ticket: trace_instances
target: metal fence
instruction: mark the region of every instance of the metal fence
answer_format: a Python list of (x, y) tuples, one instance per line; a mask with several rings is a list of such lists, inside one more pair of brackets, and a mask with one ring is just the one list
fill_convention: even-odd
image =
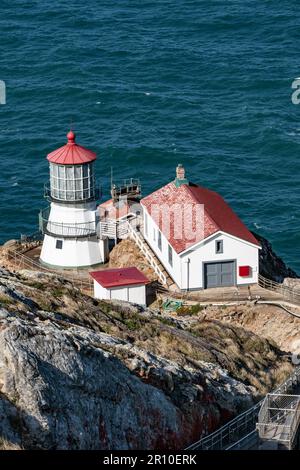
[(187, 448), (187, 450), (222, 450), (232, 446), (236, 442), (255, 429), (259, 412), (262, 402), (262, 400), (250, 409), (242, 413), (221, 428), (201, 439)]
[(300, 418), (300, 396), (298, 395), (271, 393), (265, 397), (259, 414), (257, 426), (260, 438), (266, 440), (273, 440), (285, 445), (287, 449), (291, 450), (293, 447), (299, 424)]
[(39, 223), (40, 229), (43, 233), (58, 236), (65, 238), (82, 238), (96, 236), (97, 231), (96, 228), (96, 221), (87, 222), (83, 223), (76, 223), (54, 222), (50, 220), (49, 221), (50, 207), (40, 211), (39, 218)]
[[(242, 413), (226, 424), (217, 430), (201, 439), (187, 448), (187, 450), (219, 450), (238, 449), (240, 444), (245, 444), (245, 437), (255, 431), (258, 420), (260, 410), (264, 401), (263, 399), (248, 410)], [(279, 394), (286, 394), (296, 389), (300, 383), (300, 366), (293, 371), (293, 373), (273, 392)]]
[(18, 269), (28, 269), (54, 275), (60, 279), (67, 282), (71, 282), (85, 294), (92, 294), (93, 290), (93, 281), (86, 277), (84, 278), (80, 276), (80, 273), (77, 275), (73, 273), (65, 273), (60, 274), (57, 270), (53, 270), (42, 265), (30, 258), (25, 255), (24, 253), (13, 250), (8, 251), (8, 260), (12, 261)]
[(283, 299), (287, 301), (295, 304), (300, 305), (300, 291), (299, 287), (291, 287), (286, 285), (282, 283), (278, 283), (274, 281), (268, 279), (259, 274), (258, 279), (258, 283), (262, 288), (278, 293)]

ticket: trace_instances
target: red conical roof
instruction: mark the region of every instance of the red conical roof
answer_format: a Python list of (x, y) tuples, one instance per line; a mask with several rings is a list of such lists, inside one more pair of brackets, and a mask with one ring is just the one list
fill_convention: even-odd
[(64, 165), (77, 165), (91, 162), (96, 160), (96, 154), (93, 152), (75, 143), (76, 136), (72, 130), (67, 135), (68, 140), (67, 144), (52, 152), (47, 156), (48, 161), (52, 163)]

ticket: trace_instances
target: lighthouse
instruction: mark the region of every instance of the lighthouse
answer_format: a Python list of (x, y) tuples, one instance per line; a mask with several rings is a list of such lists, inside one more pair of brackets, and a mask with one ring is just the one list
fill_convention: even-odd
[(45, 195), (50, 203), (50, 207), (40, 212), (40, 228), (44, 234), (44, 238), (40, 258), (41, 263), (58, 268), (79, 268), (97, 265), (106, 261), (108, 249), (108, 239), (99, 238), (97, 231), (98, 220), (97, 201), (100, 196), (100, 189), (96, 186), (94, 165), (96, 158), (95, 153), (77, 144), (74, 132), (70, 131), (67, 135), (67, 144), (50, 153), (47, 157), (50, 167), (50, 185), (45, 186)]

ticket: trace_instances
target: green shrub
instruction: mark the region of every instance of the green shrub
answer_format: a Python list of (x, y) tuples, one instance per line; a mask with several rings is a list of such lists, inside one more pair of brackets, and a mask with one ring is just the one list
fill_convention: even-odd
[(195, 315), (199, 313), (204, 307), (199, 304), (193, 304), (195, 305), (186, 306), (182, 305), (184, 306), (179, 307), (176, 311), (177, 314), (183, 316)]
[(0, 294), (0, 306), (1, 304), (4, 305), (8, 305), (13, 303), (14, 301), (14, 300), (6, 295), (4, 295)]

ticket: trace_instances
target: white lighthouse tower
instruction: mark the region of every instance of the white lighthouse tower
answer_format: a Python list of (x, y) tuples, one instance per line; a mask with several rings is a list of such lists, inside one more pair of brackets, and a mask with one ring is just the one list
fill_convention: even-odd
[(71, 130), (67, 135), (67, 144), (46, 156), (50, 164), (50, 187), (46, 187), (46, 195), (51, 204), (48, 208), (40, 213), (40, 225), (44, 234), (43, 244), (40, 259), (43, 264), (61, 268), (76, 268), (92, 266), (106, 261), (108, 239), (99, 239), (97, 232), (98, 217), (96, 207), (96, 202), (100, 194), (99, 188), (96, 188), (94, 170), (95, 153), (75, 143), (75, 135)]

